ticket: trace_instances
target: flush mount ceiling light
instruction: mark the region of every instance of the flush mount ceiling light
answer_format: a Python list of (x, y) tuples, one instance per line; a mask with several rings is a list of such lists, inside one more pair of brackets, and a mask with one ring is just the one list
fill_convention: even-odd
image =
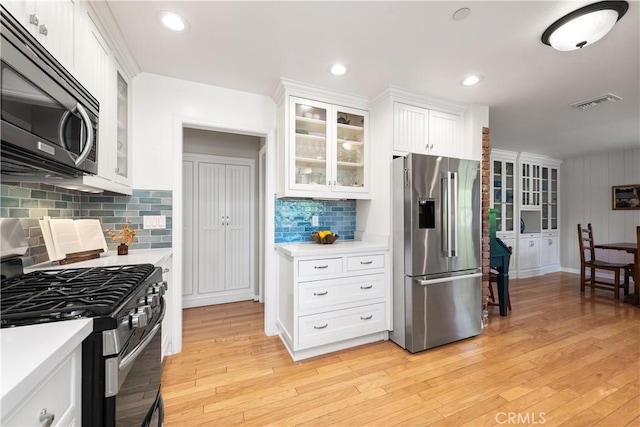
[(591, 44), (603, 38), (614, 26), (617, 21), (625, 14), (628, 9), (628, 3), (625, 1), (602, 1), (585, 6), (570, 13), (559, 19), (546, 29), (541, 38), (541, 42), (561, 51), (567, 51), (579, 49)]
[(467, 77), (463, 80), (461, 84), (464, 86), (470, 86), (474, 85), (478, 83), (482, 80), (482, 76), (474, 75), (472, 75)]
[(343, 64), (337, 63), (331, 67), (331, 73), (334, 75), (339, 76), (345, 74), (347, 70), (345, 66)]
[(161, 11), (157, 13), (158, 20), (166, 27), (176, 32), (187, 32), (190, 27), (188, 22), (183, 18), (177, 14), (172, 12), (165, 11)]

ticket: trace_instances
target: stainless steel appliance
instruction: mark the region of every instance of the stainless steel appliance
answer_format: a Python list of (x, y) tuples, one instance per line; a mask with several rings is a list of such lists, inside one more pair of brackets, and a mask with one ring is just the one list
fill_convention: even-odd
[(2, 297), (0, 304), (0, 325), (4, 328), (81, 318), (93, 318), (93, 333), (82, 342), (82, 425), (93, 427), (133, 426), (163, 426), (163, 408), (160, 386), (163, 365), (161, 359), (161, 325), (165, 310), (164, 296), (167, 283), (162, 281), (162, 270), (149, 264), (110, 267), (84, 268), (36, 271), (2, 280), (0, 290)]
[(97, 173), (97, 157), (99, 102), (2, 7), (1, 12), (1, 120), (1, 174), (27, 178), (31, 177), (56, 178), (72, 177)]
[(481, 332), (481, 222), (480, 199), (480, 165), (477, 161), (413, 154), (393, 159), (393, 253), (394, 261), (393, 284), (393, 329), (390, 335), (391, 340), (412, 353), (477, 335)]

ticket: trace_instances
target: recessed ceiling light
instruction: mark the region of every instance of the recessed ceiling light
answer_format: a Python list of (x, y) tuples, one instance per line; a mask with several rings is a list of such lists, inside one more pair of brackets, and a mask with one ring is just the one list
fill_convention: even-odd
[(470, 86), (474, 85), (478, 83), (482, 80), (482, 76), (474, 75), (472, 75), (467, 77), (462, 81), (462, 85), (465, 86)]
[(345, 66), (343, 64), (337, 63), (331, 67), (331, 73), (334, 75), (339, 76), (345, 74), (347, 70)]
[(184, 32), (188, 31), (190, 27), (188, 22), (183, 18), (179, 15), (175, 13), (166, 11), (161, 11), (157, 13), (159, 21), (166, 27), (176, 32)]
[(604, 37), (614, 26), (619, 19), (625, 14), (628, 9), (628, 3), (625, 1), (601, 1), (578, 9), (557, 20), (546, 29), (541, 38), (541, 41), (557, 50), (564, 51), (576, 50), (593, 43)]

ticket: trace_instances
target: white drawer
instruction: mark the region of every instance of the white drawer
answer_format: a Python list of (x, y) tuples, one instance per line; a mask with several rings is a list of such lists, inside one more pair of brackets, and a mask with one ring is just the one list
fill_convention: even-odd
[(298, 277), (310, 277), (343, 273), (342, 272), (342, 257), (336, 258), (328, 258), (311, 260), (298, 261)]
[(44, 408), (48, 414), (54, 414), (53, 426), (80, 424), (79, 393), (79, 376), (81, 353), (80, 346), (75, 351), (56, 367), (50, 375), (37, 386), (23, 402), (2, 421), (2, 426), (38, 426), (43, 423), (39, 421), (40, 413)]
[(307, 316), (298, 317), (298, 342), (300, 347), (312, 347), (339, 341), (385, 330), (385, 303), (380, 303)]
[(327, 310), (343, 308), (350, 306), (366, 304), (372, 300), (384, 298), (384, 274), (374, 274), (338, 279), (332, 279), (310, 282), (304, 282), (299, 284), (298, 293), (298, 310), (302, 313), (317, 310)]
[(384, 255), (380, 254), (372, 254), (374, 255), (357, 256), (353, 256), (347, 257), (347, 271), (354, 271), (370, 269), (376, 269), (384, 267)]

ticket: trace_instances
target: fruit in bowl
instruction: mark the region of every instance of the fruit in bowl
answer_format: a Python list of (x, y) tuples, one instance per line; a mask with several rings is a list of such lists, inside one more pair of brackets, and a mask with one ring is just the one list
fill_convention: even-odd
[(339, 235), (328, 230), (324, 230), (320, 231), (311, 233), (311, 239), (320, 244), (331, 244), (336, 241), (339, 237)]

